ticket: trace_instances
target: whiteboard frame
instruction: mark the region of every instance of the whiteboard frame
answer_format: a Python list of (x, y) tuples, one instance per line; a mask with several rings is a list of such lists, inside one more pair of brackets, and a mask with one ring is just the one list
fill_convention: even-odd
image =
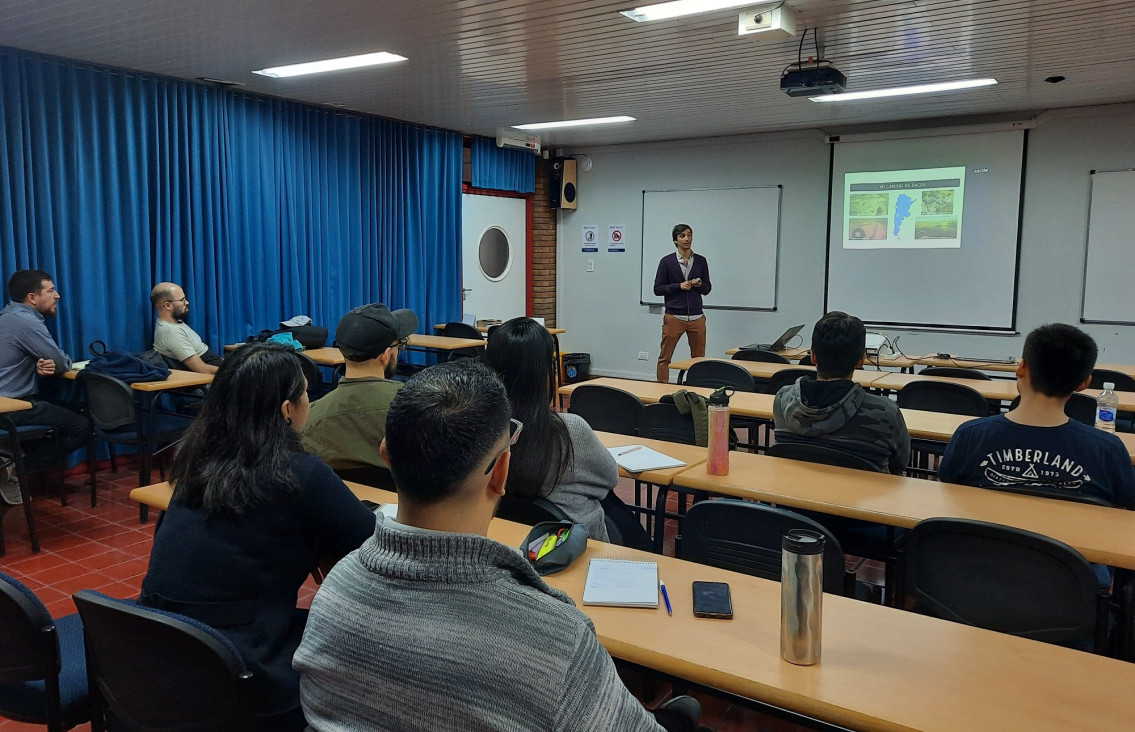
[(1096, 173), (1135, 173), (1135, 168), (1122, 168), (1120, 169), (1093, 169), (1089, 171), (1090, 179), (1088, 202), (1088, 223), (1085, 233), (1084, 260), (1081, 296), (1081, 303), (1080, 324), (1116, 325), (1135, 325), (1135, 320), (1106, 320), (1086, 318), (1086, 305), (1088, 286), (1091, 228), (1092, 222), (1091, 217), (1095, 178)]
[(703, 303), (703, 310), (743, 311), (760, 312), (774, 312), (778, 311), (779, 293), (779, 252), (781, 240), (781, 232), (783, 197), (783, 185), (726, 186), (680, 189), (643, 189), (640, 222), (640, 306), (664, 307), (664, 300), (650, 301), (643, 300), (641, 284), (646, 271), (645, 252), (646, 247), (645, 236), (646, 223), (645, 218), (645, 197), (647, 193), (674, 193), (718, 191), (777, 189), (777, 212), (776, 237), (774, 251), (773, 286), (773, 305), (769, 307), (758, 307), (711, 305)]

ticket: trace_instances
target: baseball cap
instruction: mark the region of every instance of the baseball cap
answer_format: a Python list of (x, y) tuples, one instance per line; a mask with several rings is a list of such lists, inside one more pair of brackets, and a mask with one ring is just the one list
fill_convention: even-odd
[(419, 321), (411, 310), (402, 309), (391, 312), (384, 304), (375, 303), (358, 307), (350, 311), (341, 318), (336, 329), (334, 344), (348, 357), (358, 360), (374, 359), (398, 340), (412, 334), (416, 329)]

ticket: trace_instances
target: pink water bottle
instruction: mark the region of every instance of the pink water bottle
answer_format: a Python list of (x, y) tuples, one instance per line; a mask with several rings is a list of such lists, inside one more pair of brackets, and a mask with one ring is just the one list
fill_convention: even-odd
[(711, 475), (727, 475), (729, 468), (729, 398), (734, 392), (734, 388), (730, 386), (723, 386), (712, 393), (708, 400), (708, 457), (706, 465), (706, 472)]

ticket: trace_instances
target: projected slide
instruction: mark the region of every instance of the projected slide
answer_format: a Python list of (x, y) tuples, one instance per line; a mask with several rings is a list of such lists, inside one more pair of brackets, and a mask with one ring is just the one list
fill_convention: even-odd
[(843, 247), (847, 249), (911, 249), (956, 248), (961, 247), (962, 213), (966, 167), (845, 173), (844, 180)]

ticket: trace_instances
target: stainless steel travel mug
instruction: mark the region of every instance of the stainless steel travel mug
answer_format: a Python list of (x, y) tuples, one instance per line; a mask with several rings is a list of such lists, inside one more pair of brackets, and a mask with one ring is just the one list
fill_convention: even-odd
[(811, 665), (820, 661), (821, 645), (823, 570), (823, 556), (826, 540), (822, 533), (804, 529), (794, 529), (785, 534), (782, 540), (781, 655), (788, 662), (799, 665)]

